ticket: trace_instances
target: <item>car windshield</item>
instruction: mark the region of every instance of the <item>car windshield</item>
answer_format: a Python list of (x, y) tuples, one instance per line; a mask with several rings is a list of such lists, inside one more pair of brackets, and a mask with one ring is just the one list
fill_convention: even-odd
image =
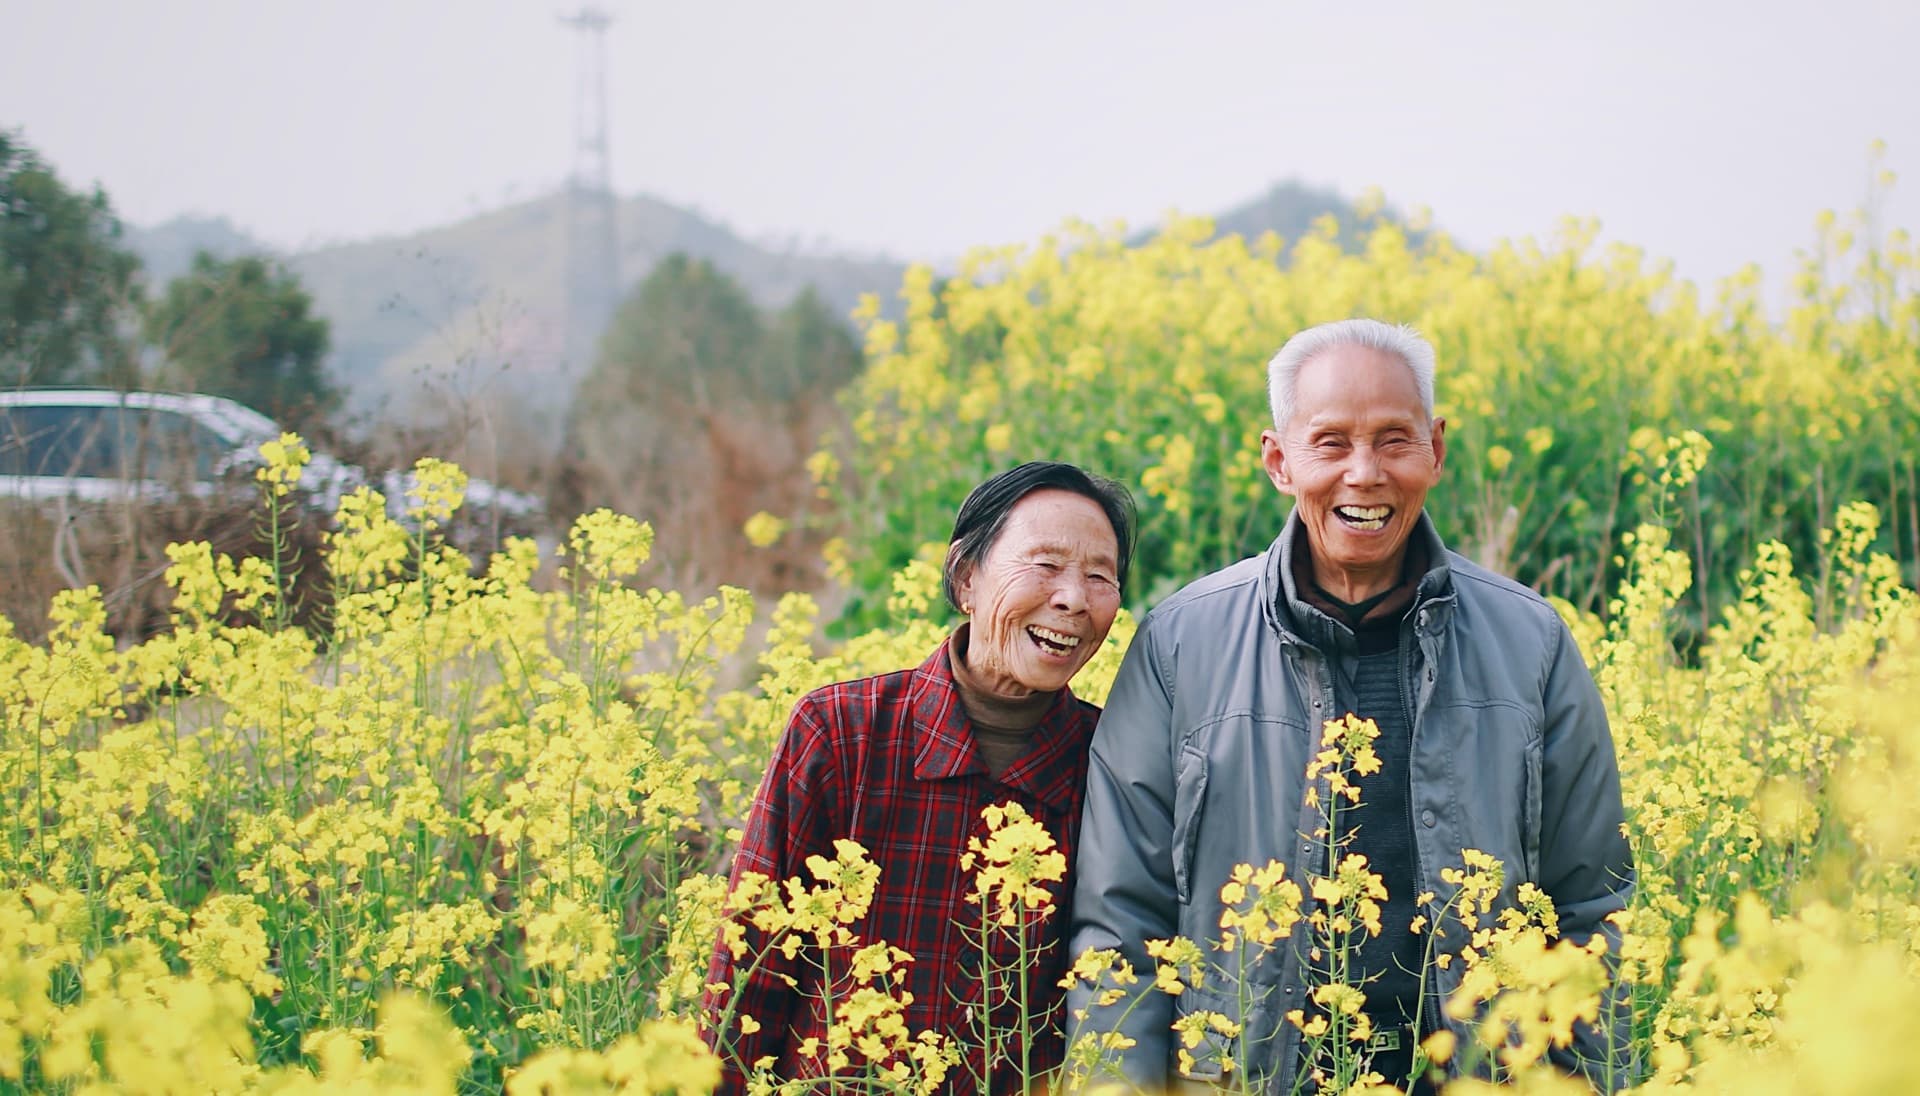
[(238, 404), (216, 403), (206, 408), (206, 420), (238, 446), (249, 448), (257, 447), (261, 442), (278, 438), (283, 430), (275, 421), (263, 414)]

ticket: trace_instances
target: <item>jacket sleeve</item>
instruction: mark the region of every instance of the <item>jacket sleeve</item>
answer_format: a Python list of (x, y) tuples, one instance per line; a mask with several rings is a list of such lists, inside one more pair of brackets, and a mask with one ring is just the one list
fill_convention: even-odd
[[(1607, 937), (1609, 968), (1615, 967), (1621, 940), (1619, 928), (1606, 920), (1631, 902), (1636, 874), (1625, 833), (1621, 784), (1611, 732), (1601, 696), (1569, 631), (1556, 617), (1557, 642), (1546, 680), (1541, 803), (1540, 885), (1555, 906), (1563, 939), (1585, 945), (1597, 932)], [(1627, 1061), (1631, 1018), (1621, 986), (1613, 979), (1603, 1000), (1600, 1027), (1577, 1026), (1573, 1053), (1559, 1058), (1564, 1066), (1580, 1071), (1604, 1089), (1621, 1087), (1631, 1078), (1631, 1063)]]
[(1173, 822), (1172, 707), (1170, 689), (1161, 674), (1152, 619), (1137, 634), (1124, 658), (1092, 742), (1076, 873), (1069, 955), (1074, 958), (1094, 949), (1116, 949), (1140, 977), (1121, 1000), (1104, 1005), (1096, 1003), (1097, 989), (1077, 981), (1068, 994), (1066, 1032), (1070, 1041), (1111, 1032), (1133, 1040), (1119, 1056), (1105, 1052), (1105, 1067), (1094, 1079), (1113, 1079), (1115, 1073), (1148, 1092), (1166, 1086), (1173, 999), (1153, 989), (1153, 961), (1146, 955), (1145, 942), (1174, 936), (1179, 918), (1171, 852)]
[[(744, 873), (758, 873), (777, 883), (803, 873), (807, 856), (831, 853), (832, 757), (825, 722), (819, 718), (820, 696), (816, 694), (800, 700), (775, 750), (749, 813), (742, 843), (732, 862), (730, 890), (737, 889)], [(786, 1050), (795, 1017), (808, 1004), (793, 984), (799, 963), (784, 955), (763, 933), (745, 925), (746, 952), (736, 960), (724, 934), (717, 940), (710, 964), (702, 1034), (723, 1064), (719, 1096), (740, 1096), (756, 1062), (771, 1056), (777, 1062)], [(749, 1033), (741, 1021), (749, 1016), (758, 1026)]]

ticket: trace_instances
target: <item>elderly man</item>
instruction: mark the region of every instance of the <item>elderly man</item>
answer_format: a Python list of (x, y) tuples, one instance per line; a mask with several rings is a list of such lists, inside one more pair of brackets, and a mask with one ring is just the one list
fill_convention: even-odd
[[(1262, 433), (1262, 464), (1277, 490), (1294, 498), (1293, 513), (1268, 551), (1194, 582), (1155, 607), (1130, 647), (1093, 741), (1078, 863), (1070, 952), (1117, 948), (1137, 970), (1153, 970), (1146, 942), (1178, 935), (1204, 943), (1220, 936), (1221, 889), (1236, 866), (1282, 862), (1295, 882), (1325, 871), (1325, 788), (1311, 795), (1307, 771), (1326, 722), (1352, 712), (1377, 724), (1380, 771), (1359, 781), (1363, 800), (1343, 813), (1337, 836), (1381, 875), (1388, 891), (1379, 934), (1362, 938), (1351, 980), (1364, 983), (1372, 1064), (1390, 1083), (1409, 1085), (1415, 1042), (1447, 1021), (1440, 1004), (1459, 982), (1459, 964), (1422, 974), (1425, 938), (1413, 926), (1451, 893), (1440, 872), (1463, 865), (1462, 849), (1481, 849), (1505, 864), (1505, 902), (1527, 881), (1551, 897), (1564, 938), (1584, 942), (1629, 901), (1633, 876), (1611, 735), (1599, 695), (1566, 626), (1542, 597), (1447, 550), (1422, 506), (1445, 465), (1444, 421), (1433, 415), (1434, 350), (1412, 330), (1366, 319), (1312, 327), (1289, 340), (1268, 366), (1273, 428)], [(1148, 1092), (1221, 1078), (1222, 1056), (1278, 1094), (1317, 1088), (1290, 1010), (1314, 1014), (1311, 946), (1302, 925), (1237, 986), (1219, 976), (1176, 997), (1148, 990), (1104, 1008), (1084, 986), (1070, 994), (1070, 1009), (1088, 1011), (1081, 1031), (1116, 1031), (1133, 1039), (1118, 1068)], [(1182, 1050), (1169, 1025), (1198, 1010), (1219, 1011), (1243, 1027), (1214, 1057)], [(1604, 1053), (1597, 1033), (1585, 1030), (1561, 1064), (1577, 1069)]]

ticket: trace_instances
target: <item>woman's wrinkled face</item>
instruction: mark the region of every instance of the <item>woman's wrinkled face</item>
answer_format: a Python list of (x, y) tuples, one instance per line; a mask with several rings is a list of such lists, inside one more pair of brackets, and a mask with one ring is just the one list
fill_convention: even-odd
[(1117, 564), (1119, 552), (1115, 531), (1101, 507), (1090, 498), (1064, 490), (1050, 488), (1033, 491), (1016, 502), (998, 536), (975, 565), (962, 564), (955, 585), (971, 625), (966, 662), (971, 673), (997, 695), (1012, 697), (1060, 690), (1092, 656), (1107, 635), (1120, 605)]

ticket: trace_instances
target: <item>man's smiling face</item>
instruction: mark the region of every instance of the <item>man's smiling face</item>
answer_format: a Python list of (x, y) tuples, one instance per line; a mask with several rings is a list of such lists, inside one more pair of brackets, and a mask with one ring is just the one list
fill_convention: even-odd
[(1328, 593), (1353, 604), (1396, 586), (1408, 540), (1418, 521), (1427, 492), (1438, 482), (1444, 458), (1444, 421), (1426, 415), (1412, 371), (1396, 355), (1360, 346), (1340, 345), (1304, 362), (1296, 375), (1292, 415), (1282, 429), (1262, 433), (1262, 462), (1277, 489), (1292, 496), (1309, 539), (1316, 580)]

